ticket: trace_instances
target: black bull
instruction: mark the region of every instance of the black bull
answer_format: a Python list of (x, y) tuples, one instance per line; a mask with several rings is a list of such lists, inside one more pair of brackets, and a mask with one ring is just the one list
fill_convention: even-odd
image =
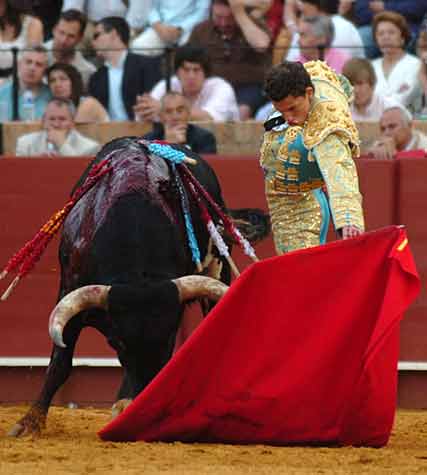
[[(100, 308), (82, 307), (64, 324), (63, 335), (64, 347), (54, 344), (44, 384), (38, 399), (10, 431), (10, 435), (38, 434), (44, 424), (54, 394), (70, 375), (75, 345), (82, 329), (88, 326), (96, 328), (116, 351), (124, 371), (123, 381), (118, 393), (118, 399), (133, 398), (148, 384), (170, 358), (184, 308), (186, 299), (201, 296), (193, 291), (182, 299), (181, 290), (174, 279), (196, 273), (186, 235), (181, 202), (171, 165), (161, 158), (149, 154), (145, 142), (133, 137), (115, 139), (104, 147), (85, 172), (76, 187), (82, 184), (92, 166), (107, 157), (113, 169), (80, 199), (64, 222), (59, 251), (61, 278), (58, 300), (75, 290), (99, 284), (107, 287), (107, 303)], [(197, 160), (197, 164), (190, 167), (192, 173), (224, 211), (225, 207), (217, 177), (207, 162), (183, 148), (189, 155)], [(252, 235), (252, 240), (256, 240), (268, 233), (268, 218), (261, 211), (249, 210), (228, 211), (237, 218), (236, 222), (246, 224), (241, 230)], [(208, 251), (209, 236), (193, 198), (189, 205), (203, 263)], [(220, 279), (228, 285), (231, 278), (229, 264), (217, 253), (213, 260), (221, 261)]]

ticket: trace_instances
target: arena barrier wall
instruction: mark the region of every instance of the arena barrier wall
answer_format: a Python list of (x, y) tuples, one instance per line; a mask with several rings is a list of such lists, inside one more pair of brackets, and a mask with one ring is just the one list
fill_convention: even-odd
[[(401, 407), (420, 408), (427, 407), (427, 299), (425, 289), (427, 273), (427, 186), (427, 159), (407, 158), (398, 160), (383, 160), (361, 159), (357, 160), (364, 205), (367, 229), (371, 230), (392, 224), (406, 224), (411, 246), (423, 284), (423, 292), (407, 313), (401, 325), (401, 350), (399, 368), (399, 385), (398, 402)], [(59, 279), (57, 256), (58, 239), (55, 238), (34, 270), (21, 282), (6, 302), (0, 303), (0, 403), (13, 403), (30, 401), (37, 397), (52, 348), (47, 331), (48, 316), (56, 301)], [(2, 157), (0, 161), (0, 267), (29, 240), (54, 212), (63, 206), (75, 181), (88, 163), (90, 157), (72, 158), (22, 158)], [(107, 404), (114, 400), (121, 376), (121, 370), (113, 352), (104, 340), (95, 330), (87, 329), (82, 334), (76, 348), (75, 369), (70, 379), (57, 394), (54, 402), (58, 404), (73, 402), (80, 404)], [(262, 172), (255, 155), (225, 156), (219, 155), (206, 157), (218, 174), (226, 203), (230, 208), (255, 207), (266, 210)], [(256, 251), (261, 259), (275, 255), (271, 237), (256, 246)], [(194, 307), (187, 318), (182, 338), (186, 336), (201, 318)], [(232, 253), (239, 268), (243, 270), (250, 262), (238, 249)], [(0, 282), (1, 292), (8, 286), (10, 278)], [(335, 239), (332, 229), (328, 237)]]
[[(218, 154), (225, 155), (243, 155), (248, 154), (253, 155), (259, 149), (262, 136), (264, 130), (262, 122), (255, 121), (231, 122), (196, 121), (195, 124), (210, 130), (216, 136)], [(142, 135), (151, 130), (151, 126), (148, 122), (121, 121), (117, 122), (93, 123), (78, 123), (76, 127), (78, 131), (103, 144), (117, 137), (125, 135)], [(17, 122), (7, 122), (0, 124), (0, 155), (15, 155), (17, 137), (39, 130), (43, 127), (40, 121), (29, 122), (15, 121)], [(358, 122), (357, 126), (360, 134), (362, 154), (366, 152), (372, 143), (380, 136), (379, 124), (371, 122)], [(427, 121), (415, 120), (413, 124), (415, 128), (427, 133)]]

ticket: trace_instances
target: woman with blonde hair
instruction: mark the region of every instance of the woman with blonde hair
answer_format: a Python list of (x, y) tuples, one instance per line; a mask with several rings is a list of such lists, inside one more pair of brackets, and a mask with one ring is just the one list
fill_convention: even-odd
[(84, 89), (82, 77), (78, 70), (72, 65), (65, 63), (55, 63), (47, 69), (46, 74), (49, 87), (53, 96), (71, 100), (74, 104), (76, 108), (76, 114), (74, 119), (76, 123), (104, 122), (110, 120), (107, 112), (101, 103), (95, 98), (91, 96), (85, 96), (83, 93)]

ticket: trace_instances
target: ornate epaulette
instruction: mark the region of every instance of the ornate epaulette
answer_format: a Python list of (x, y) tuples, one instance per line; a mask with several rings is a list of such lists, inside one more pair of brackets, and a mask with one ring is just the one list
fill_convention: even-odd
[(311, 61), (304, 63), (304, 67), (309, 74), (312, 80), (321, 80), (328, 81), (332, 85), (338, 88), (341, 88), (341, 85), (339, 77), (335, 71), (323, 61)]
[(337, 101), (329, 100), (318, 100), (314, 105), (310, 113), (307, 121), (305, 125), (303, 134), (305, 146), (310, 149), (324, 141), (326, 137), (333, 133), (340, 135), (349, 142), (354, 157), (359, 155), (359, 145), (360, 143), (358, 131), (352, 118), (349, 109), (341, 106)]

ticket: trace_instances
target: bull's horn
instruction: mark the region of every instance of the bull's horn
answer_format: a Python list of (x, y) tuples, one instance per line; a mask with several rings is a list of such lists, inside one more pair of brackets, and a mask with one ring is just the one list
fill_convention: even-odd
[(172, 280), (178, 288), (179, 296), (181, 302), (191, 299), (202, 297), (206, 297), (217, 302), (225, 293), (229, 287), (220, 281), (211, 277), (192, 275), (185, 276)]
[(107, 299), (110, 286), (100, 285), (88, 285), (77, 289), (71, 292), (62, 298), (51, 313), (49, 321), (49, 333), (53, 341), (56, 345), (64, 348), (65, 346), (62, 335), (64, 327), (71, 318), (80, 312), (89, 308), (97, 307), (107, 309)]

